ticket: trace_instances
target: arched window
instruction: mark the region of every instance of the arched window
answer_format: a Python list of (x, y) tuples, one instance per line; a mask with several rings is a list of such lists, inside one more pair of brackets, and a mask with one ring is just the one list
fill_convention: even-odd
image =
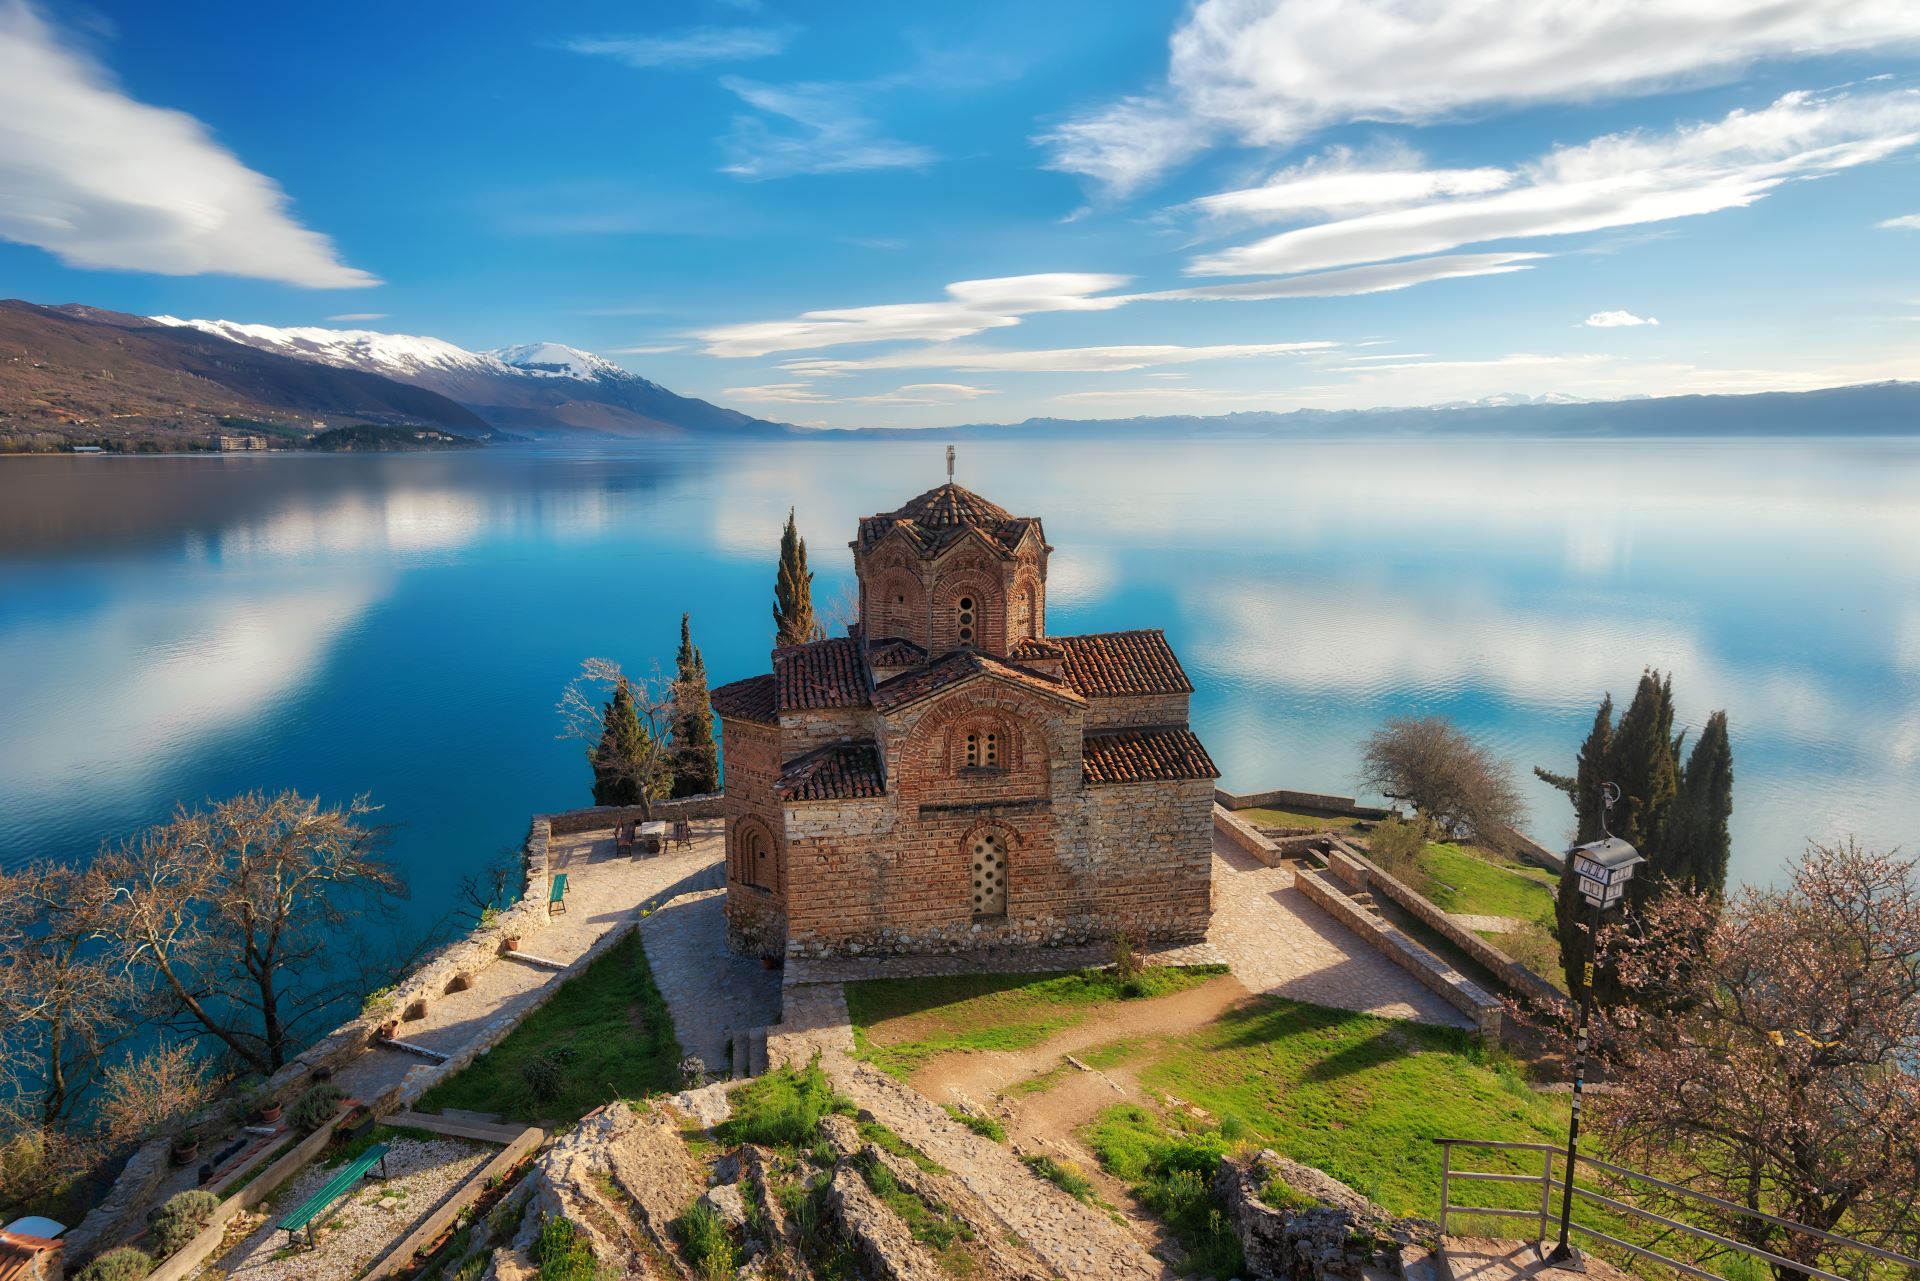
[(971, 906), (974, 917), (1005, 916), (1007, 911), (1007, 842), (1005, 834), (994, 828), (983, 828), (970, 836), (966, 852), (970, 863)]
[(965, 740), (965, 767), (970, 768), (976, 768), (980, 763), (980, 736), (976, 733), (968, 733)]
[(1023, 617), (1022, 631), (1027, 638), (1033, 638), (1039, 636), (1039, 610), (1036, 589), (1030, 585), (1021, 590), (1020, 600)]
[(974, 636), (975, 612), (975, 602), (972, 596), (961, 596), (957, 603), (958, 640), (960, 645), (967, 646), (972, 644)]
[(1000, 765), (998, 735), (992, 732), (985, 734), (982, 758), (982, 764), (989, 768), (996, 768)]
[(774, 862), (771, 845), (764, 830), (756, 825), (747, 827), (741, 832), (736, 845), (735, 876), (740, 882), (757, 888), (768, 889), (773, 888)]

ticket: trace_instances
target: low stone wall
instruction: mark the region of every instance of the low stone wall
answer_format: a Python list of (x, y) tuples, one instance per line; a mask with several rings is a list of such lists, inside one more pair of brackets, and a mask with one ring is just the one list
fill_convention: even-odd
[(1558, 1004), (1565, 996), (1548, 981), (1476, 933), (1459, 925), (1441, 908), (1349, 846), (1341, 846), (1328, 856), (1329, 867), (1352, 888), (1386, 896), (1466, 953), (1521, 999)]
[[(541, 816), (548, 824), (551, 835), (567, 835), (612, 828), (614, 824), (646, 819), (647, 815), (639, 806), (596, 806)], [(657, 802), (651, 806), (651, 818), (656, 821), (711, 819), (723, 817), (723, 793), (711, 793), (696, 796)]]
[(1391, 810), (1357, 804), (1355, 798), (1282, 789), (1278, 789), (1249, 794), (1235, 794), (1216, 788), (1215, 803), (1228, 810), (1263, 808), (1321, 812), (1327, 814), (1373, 820), (1389, 817)]
[(1501, 1002), (1395, 927), (1364, 908), (1345, 893), (1333, 873), (1304, 868), (1295, 873), (1295, 883), (1303, 893), (1377, 951), (1387, 957), (1472, 1020), (1479, 1035), (1491, 1042), (1500, 1034), (1503, 1009)]
[(1282, 860), (1283, 856), (1279, 846), (1248, 823), (1238, 817), (1228, 808), (1216, 801), (1213, 811), (1213, 825), (1230, 843), (1268, 866), (1277, 866)]

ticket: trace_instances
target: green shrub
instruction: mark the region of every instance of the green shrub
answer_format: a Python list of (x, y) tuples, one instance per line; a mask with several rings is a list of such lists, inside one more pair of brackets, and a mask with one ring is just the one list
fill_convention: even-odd
[(835, 1093), (823, 1069), (816, 1061), (804, 1069), (785, 1068), (766, 1074), (735, 1091), (731, 1097), (734, 1115), (718, 1129), (721, 1141), (728, 1144), (754, 1143), (763, 1146), (790, 1149), (809, 1145), (817, 1135), (821, 1118), (833, 1112), (849, 1114), (855, 1110), (849, 1101)]
[(147, 1254), (135, 1248), (121, 1247), (107, 1252), (99, 1256), (79, 1273), (75, 1281), (142, 1281), (152, 1270), (154, 1262)]
[(676, 1223), (676, 1229), (695, 1274), (705, 1281), (726, 1281), (734, 1275), (737, 1265), (737, 1253), (731, 1236), (725, 1224), (711, 1206), (702, 1201), (694, 1204)]
[(545, 1221), (530, 1250), (532, 1259), (539, 1267), (539, 1281), (601, 1281), (602, 1271), (585, 1236), (572, 1221), (562, 1218), (550, 1218)]
[(183, 1247), (209, 1224), (220, 1200), (211, 1193), (197, 1188), (178, 1193), (167, 1201), (155, 1215), (150, 1224), (153, 1241), (163, 1257), (172, 1255)]
[(291, 1127), (302, 1133), (313, 1133), (331, 1120), (345, 1094), (339, 1087), (330, 1082), (321, 1082), (313, 1085), (303, 1092), (288, 1111), (287, 1118)]
[(1238, 1238), (1213, 1197), (1211, 1183), (1229, 1143), (1219, 1132), (1166, 1132), (1154, 1114), (1136, 1105), (1122, 1105), (1104, 1112), (1089, 1134), (1091, 1147), (1108, 1172), (1131, 1183), (1140, 1199), (1164, 1221), (1188, 1253), (1190, 1271), (1221, 1278), (1237, 1276), (1243, 1264)]
[(362, 1015), (369, 1017), (384, 1016), (391, 1013), (397, 1006), (397, 988), (391, 985), (369, 992), (363, 1000)]
[(1079, 1200), (1090, 1201), (1094, 1191), (1093, 1184), (1080, 1169), (1070, 1161), (1062, 1161), (1046, 1155), (1035, 1155), (1022, 1158), (1031, 1170)]
[(570, 1082), (561, 1056), (549, 1051), (528, 1057), (521, 1065), (521, 1076), (536, 1103), (550, 1103), (565, 1093)]
[(1416, 870), (1419, 859), (1427, 845), (1426, 825), (1418, 820), (1410, 821), (1389, 817), (1377, 822), (1368, 836), (1368, 850), (1374, 862), (1394, 876), (1405, 879)]
[(1211, 1194), (1211, 1178), (1191, 1169), (1175, 1168), (1157, 1172), (1138, 1190), (1144, 1203), (1166, 1222), (1186, 1250), (1188, 1269), (1201, 1275), (1222, 1278), (1239, 1277), (1245, 1265), (1239, 1238)]

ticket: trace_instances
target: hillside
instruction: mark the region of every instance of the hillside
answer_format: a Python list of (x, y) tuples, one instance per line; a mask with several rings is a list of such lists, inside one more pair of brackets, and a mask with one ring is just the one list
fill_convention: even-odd
[(200, 331), (158, 325), (144, 318), (82, 307), (44, 307), (16, 300), (0, 301), (0, 449), (97, 442), (116, 448), (203, 448), (227, 417), (306, 428), (357, 423), (427, 425), (474, 437), (489, 435), (489, 426), (479, 415), (436, 392), (363, 371), (334, 368), (260, 350)]

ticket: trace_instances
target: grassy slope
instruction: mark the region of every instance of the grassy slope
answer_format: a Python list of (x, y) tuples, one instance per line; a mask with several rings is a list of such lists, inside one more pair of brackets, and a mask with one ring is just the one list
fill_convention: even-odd
[(1359, 820), (1350, 816), (1319, 816), (1284, 810), (1261, 808), (1250, 808), (1236, 811), (1236, 816), (1254, 825), (1284, 828), (1303, 828), (1315, 831), (1344, 831), (1352, 828)]
[[(904, 1079), (935, 1055), (957, 1051), (1025, 1049), (1092, 1016), (1103, 1003), (1183, 991), (1225, 972), (1225, 966), (1154, 967), (1134, 981), (1121, 980), (1106, 970), (1041, 976), (978, 974), (926, 979), (874, 980), (846, 985), (846, 994), (859, 1053), (887, 1072)], [(874, 1025), (891, 1020), (905, 1020), (905, 1035), (890, 1029), (875, 1035)]]
[[(532, 1014), (504, 1041), (460, 1073), (432, 1088), (420, 1102), (423, 1111), (457, 1108), (496, 1113), (529, 1123), (542, 1118), (568, 1122), (613, 1099), (638, 1097), (678, 1087), (681, 1052), (666, 1005), (652, 979), (637, 933), (628, 937), (561, 989), (547, 1005)], [(537, 1099), (522, 1073), (529, 1061), (548, 1054), (558, 1062), (563, 1089), (551, 1099)]]

